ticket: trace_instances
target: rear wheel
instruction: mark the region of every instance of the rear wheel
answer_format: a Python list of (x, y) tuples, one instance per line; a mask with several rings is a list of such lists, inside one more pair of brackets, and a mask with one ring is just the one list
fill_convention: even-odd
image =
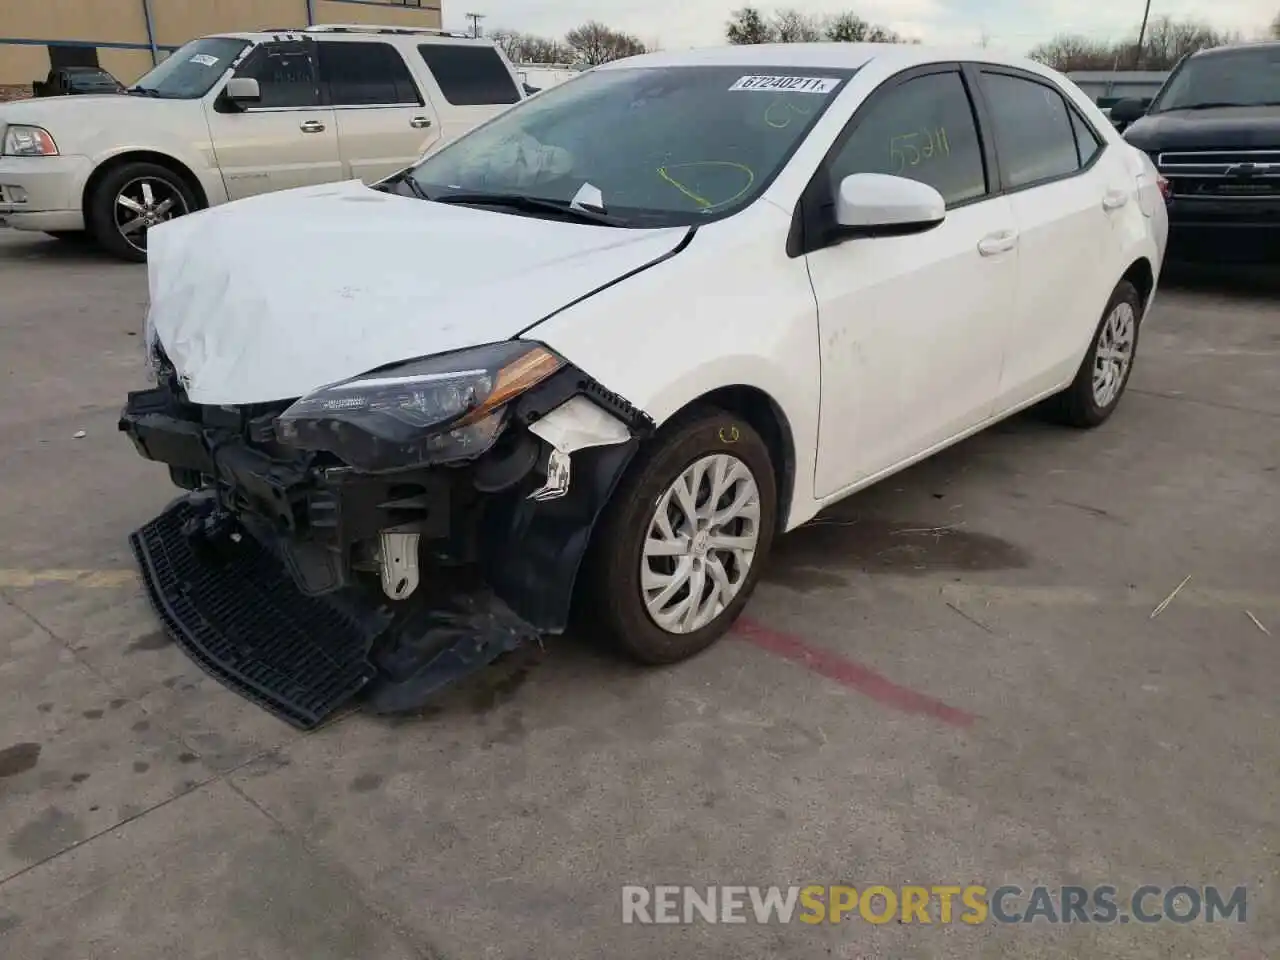
[(193, 192), (180, 176), (166, 167), (147, 162), (130, 162), (110, 170), (96, 186), (89, 200), (89, 218), (95, 238), (110, 253), (122, 259), (138, 262), (146, 261), (147, 233), (150, 228), (196, 209), (197, 201)]
[(1142, 299), (1132, 283), (1123, 279), (1117, 286), (1104, 311), (1089, 349), (1071, 385), (1049, 401), (1048, 412), (1057, 420), (1071, 426), (1089, 428), (1100, 425), (1111, 416), (1125, 391), (1135, 361), (1142, 310)]
[(748, 422), (733, 414), (708, 409), (665, 431), (642, 453), (614, 495), (605, 520), (598, 529), (593, 559), (593, 606), (598, 624), (615, 644), (636, 660), (651, 664), (676, 663), (705, 649), (728, 630), (753, 592), (772, 544), (776, 514), (776, 495), (773, 468), (766, 445)]

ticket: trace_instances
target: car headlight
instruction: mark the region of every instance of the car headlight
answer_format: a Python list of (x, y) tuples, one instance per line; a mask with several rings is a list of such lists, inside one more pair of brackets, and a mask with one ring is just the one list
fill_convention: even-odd
[(52, 136), (43, 128), (30, 125), (14, 124), (6, 127), (1, 154), (11, 156), (58, 156), (58, 149)]
[(278, 439), (299, 449), (330, 452), (347, 464), (367, 473), (401, 469), (428, 463), (473, 458), (488, 450), (504, 423), (504, 405), (563, 367), (566, 362), (546, 347), (527, 341), (507, 341), (388, 366), (320, 389), (296, 401), (276, 419)]

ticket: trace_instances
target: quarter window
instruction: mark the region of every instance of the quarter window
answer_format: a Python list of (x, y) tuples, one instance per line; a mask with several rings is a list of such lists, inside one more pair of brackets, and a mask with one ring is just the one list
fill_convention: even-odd
[(319, 89), (311, 45), (306, 43), (268, 43), (259, 46), (237, 72), (237, 76), (257, 79), (262, 99), (254, 106), (260, 108), (308, 107), (320, 104)]
[(521, 98), (511, 74), (495, 49), (488, 46), (435, 43), (418, 45), (418, 51), (434, 77), (445, 99), (453, 106), (506, 104), (518, 102)]
[(321, 82), (328, 89), (329, 101), (334, 106), (369, 105), (422, 104), (421, 99), (407, 67), (399, 53), (388, 44), (380, 42), (319, 42), (319, 69)]
[(1072, 108), (1070, 115), (1076, 141), (1079, 163), (1081, 168), (1087, 166), (1101, 149), (1101, 143), (1093, 130), (1078, 112)]
[(833, 195), (843, 177), (858, 173), (881, 173), (908, 177), (936, 188), (951, 206), (983, 196), (987, 191), (985, 171), (972, 105), (960, 73), (952, 71), (916, 77), (888, 90), (857, 115), (853, 132), (830, 165), (830, 182)]
[(1079, 131), (1074, 128), (1067, 106), (1061, 94), (1049, 85), (1010, 75), (985, 72), (981, 75), (983, 88), (992, 120), (1002, 176), (1007, 186), (1014, 188), (1071, 174), (1082, 166), (1078, 151)]

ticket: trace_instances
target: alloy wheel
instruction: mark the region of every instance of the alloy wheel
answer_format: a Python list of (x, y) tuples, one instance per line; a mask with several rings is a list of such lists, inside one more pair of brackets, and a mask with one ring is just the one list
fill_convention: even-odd
[(1102, 325), (1095, 351), (1092, 381), (1094, 401), (1098, 407), (1105, 408), (1115, 400), (1124, 384), (1133, 358), (1136, 329), (1136, 315), (1132, 305), (1126, 301), (1115, 304)]
[(121, 237), (135, 250), (145, 253), (147, 249), (147, 232), (149, 228), (188, 212), (186, 200), (179, 189), (168, 181), (153, 177), (143, 177), (128, 182), (118, 191), (113, 208), (114, 222)]
[(647, 613), (658, 627), (671, 634), (688, 634), (708, 625), (724, 612), (743, 586), (755, 554), (760, 534), (761, 500), (755, 477), (745, 463), (732, 455), (719, 453), (702, 457), (685, 468), (657, 500), (642, 549), (640, 584)]

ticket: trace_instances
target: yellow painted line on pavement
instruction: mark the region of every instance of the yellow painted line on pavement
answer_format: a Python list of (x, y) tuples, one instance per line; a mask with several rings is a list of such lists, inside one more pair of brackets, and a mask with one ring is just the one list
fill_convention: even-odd
[(0, 568), (0, 588), (28, 588), (51, 584), (72, 584), (79, 587), (94, 588), (120, 588), (138, 583), (138, 573), (131, 569), (38, 569)]

